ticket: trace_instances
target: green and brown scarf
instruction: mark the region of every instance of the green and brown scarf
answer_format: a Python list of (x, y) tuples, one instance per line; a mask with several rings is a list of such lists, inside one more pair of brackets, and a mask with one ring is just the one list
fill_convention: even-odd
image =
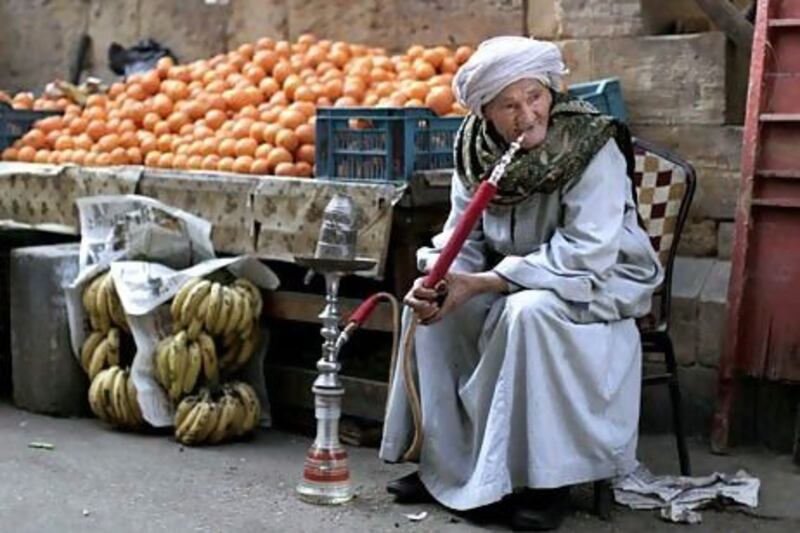
[[(628, 174), (632, 175), (633, 163), (630, 135), (627, 127), (612, 117), (604, 115), (589, 103), (561, 93), (553, 92), (549, 126), (543, 143), (529, 151), (519, 152), (510, 164), (498, 185), (497, 193), (491, 203), (495, 205), (516, 205), (535, 193), (552, 193), (581, 176), (591, 160), (610, 138), (614, 138), (628, 161)], [(463, 121), (457, 134), (454, 150), (454, 159), (457, 172), (467, 189), (473, 192), (482, 180), (488, 177), (489, 171), (507, 149), (508, 145), (488, 122), (471, 113)]]

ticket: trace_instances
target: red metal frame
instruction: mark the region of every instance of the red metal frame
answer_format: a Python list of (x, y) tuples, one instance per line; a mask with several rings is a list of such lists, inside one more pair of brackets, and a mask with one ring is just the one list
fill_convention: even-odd
[(741, 161), (741, 181), (736, 213), (735, 237), (728, 297), (727, 330), (720, 364), (716, 411), (712, 429), (712, 450), (723, 451), (727, 448), (731, 413), (736, 390), (736, 376), (740, 371), (754, 377), (778, 380), (800, 381), (800, 329), (796, 325), (800, 310), (800, 169), (800, 0), (758, 0), (751, 61), (749, 89)]

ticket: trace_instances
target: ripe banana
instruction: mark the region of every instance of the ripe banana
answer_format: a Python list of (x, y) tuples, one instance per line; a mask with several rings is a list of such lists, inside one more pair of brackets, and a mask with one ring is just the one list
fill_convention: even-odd
[(257, 327), (253, 327), (252, 332), (250, 336), (242, 340), (236, 360), (230, 367), (229, 372), (234, 372), (246, 364), (252, 356), (258, 344), (259, 336), (259, 331)]
[(87, 372), (89, 379), (93, 381), (106, 364), (107, 360), (109, 345), (109, 339), (105, 336), (102, 341), (97, 346), (93, 352), (88, 365)]
[(223, 287), (220, 283), (214, 282), (212, 285), (208, 298), (208, 305), (204, 317), (204, 324), (207, 331), (212, 332), (215, 324), (219, 317), (222, 306), (223, 294)]
[(231, 426), (235, 419), (237, 414), (237, 404), (230, 396), (224, 395), (218, 403), (219, 409), (219, 418), (215, 427), (208, 437), (208, 442), (213, 443), (217, 443), (234, 435), (231, 430)]
[(253, 310), (251, 306), (250, 299), (246, 292), (240, 289), (238, 290), (234, 289), (240, 296), (243, 308), (242, 314), (237, 324), (235, 325), (234, 330), (243, 333), (249, 330), (249, 326), (253, 323), (254, 319)]
[(186, 418), (201, 399), (200, 395), (194, 395), (192, 396), (188, 396), (182, 399), (175, 412), (174, 421), (174, 425), (176, 429), (180, 427), (186, 419)]
[(119, 329), (115, 328), (110, 328), (105, 338), (108, 340), (107, 359), (109, 366), (118, 366), (120, 357), (120, 336)]
[(129, 333), (130, 333), (130, 328), (127, 322), (127, 319), (112, 278), (109, 276), (109, 281), (106, 292), (107, 306), (112, 323)]
[(116, 417), (114, 421), (114, 425), (126, 427), (131, 427), (134, 425), (127, 399), (127, 373), (120, 369), (115, 376), (112, 389), (112, 404)]
[(102, 420), (107, 421), (107, 416), (102, 402), (101, 393), (101, 381), (104, 376), (100, 375), (91, 381), (91, 384), (88, 393), (88, 398), (91, 410), (96, 416)]
[(173, 298), (170, 308), (172, 318), (174, 323), (179, 323), (181, 320), (181, 310), (184, 302), (190, 290), (197, 284), (204, 280), (202, 279), (204, 278), (197, 277), (191, 278), (182, 285)]
[(232, 389), (237, 393), (243, 404), (247, 412), (245, 419), (242, 424), (242, 433), (248, 432), (254, 429), (260, 420), (261, 410), (260, 403), (253, 389), (247, 384), (243, 382), (233, 382), (231, 385)]
[(168, 348), (171, 341), (171, 337), (167, 337), (159, 341), (155, 349), (154, 364), (155, 375), (157, 380), (165, 389), (168, 387), (169, 372), (167, 354)]
[(212, 405), (209, 399), (203, 399), (194, 407), (189, 415), (176, 432), (176, 439), (185, 444), (190, 445), (197, 443), (201, 440), (200, 435), (206, 432), (209, 421), (212, 415)]
[(188, 326), (192, 319), (197, 313), (199, 306), (210, 290), (211, 286), (211, 282), (207, 280), (202, 280), (191, 288), (186, 298), (181, 307), (180, 318), (180, 323), (185, 326)]
[(187, 334), (190, 340), (195, 340), (201, 331), (204, 325), (204, 319), (210, 299), (210, 292), (203, 299), (193, 316), (185, 318), (188, 320)]
[(137, 390), (134, 384), (132, 376), (129, 371), (126, 371), (126, 384), (128, 405), (130, 406), (134, 426), (140, 426), (145, 422), (138, 402), (138, 395)]
[(219, 422), (221, 411), (217, 403), (210, 399), (206, 401), (209, 403), (209, 413), (208, 418), (203, 426), (197, 434), (197, 442), (200, 443), (206, 441), (214, 430)]
[(221, 334), (225, 329), (231, 313), (233, 303), (230, 291), (226, 290), (222, 290), (222, 302), (220, 311), (212, 329), (209, 330), (210, 333), (217, 335)]
[(98, 329), (105, 332), (111, 327), (111, 319), (108, 308), (107, 303), (106, 293), (108, 285), (111, 281), (110, 274), (107, 272), (100, 276), (99, 286), (96, 291), (95, 298), (96, 315), (98, 323)]
[(227, 346), (225, 353), (219, 360), (219, 367), (222, 372), (228, 372), (229, 368), (236, 362), (242, 345), (244, 341), (235, 337), (231, 345)]
[(243, 278), (239, 278), (234, 282), (234, 286), (241, 288), (248, 292), (251, 298), (251, 306), (253, 309), (253, 315), (255, 318), (260, 317), (263, 306), (263, 298), (262, 300), (260, 289), (247, 279)]
[(197, 342), (190, 342), (188, 346), (188, 358), (187, 369), (183, 377), (182, 388), (182, 392), (186, 394), (190, 393), (196, 385), (202, 368), (202, 357), (200, 348)]
[(105, 337), (103, 333), (99, 331), (92, 331), (84, 341), (81, 351), (81, 366), (88, 374), (89, 365), (93, 354), (96, 348)]
[(203, 372), (207, 382), (211, 384), (216, 384), (219, 378), (219, 372), (217, 360), (216, 349), (213, 339), (207, 334), (201, 333), (197, 340), (203, 361)]
[(230, 313), (225, 324), (225, 326), (222, 332), (223, 335), (231, 335), (236, 329), (244, 311), (244, 300), (239, 292), (226, 286), (225, 291), (230, 294), (232, 305)]

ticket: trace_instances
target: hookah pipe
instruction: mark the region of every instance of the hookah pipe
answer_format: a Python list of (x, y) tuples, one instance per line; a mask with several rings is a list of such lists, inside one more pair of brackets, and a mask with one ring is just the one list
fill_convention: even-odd
[[(497, 185), (516, 152), (521, 148), (522, 134), (509, 147), (492, 169), (488, 178), (483, 180), (464, 211), (448, 241), (429, 272), (423, 280), (423, 288), (435, 289), (444, 278), (453, 262), (461, 250), (469, 234), (497, 191)], [(403, 372), (405, 388), (408, 395), (415, 429), (413, 441), (402, 458), (407, 461), (417, 460), (422, 442), (422, 421), (419, 395), (416, 387), (412, 370), (412, 344), (418, 320), (415, 316), (412, 321), (403, 346)], [(336, 343), (337, 353), (351, 336), (367, 319), (382, 299), (388, 299), (393, 305), (395, 331), (393, 341), (389, 383), (391, 387), (396, 359), (398, 309), (397, 300), (390, 293), (383, 292), (372, 295), (359, 305), (348, 319), (347, 324), (338, 337)]]

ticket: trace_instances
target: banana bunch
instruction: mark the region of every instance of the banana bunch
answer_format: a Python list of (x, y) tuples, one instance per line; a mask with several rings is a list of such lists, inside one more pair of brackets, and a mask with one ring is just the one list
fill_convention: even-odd
[(177, 401), (181, 396), (188, 394), (194, 390), (202, 374), (208, 383), (216, 384), (219, 378), (219, 371), (215, 344), (212, 338), (206, 333), (200, 333), (195, 340), (190, 340), (187, 330), (180, 330), (175, 334), (165, 338), (157, 345), (155, 353), (155, 373), (157, 381), (164, 387), (172, 401)]
[(109, 272), (107, 272), (96, 277), (85, 286), (82, 295), (82, 303), (89, 317), (92, 329), (105, 333), (114, 325), (129, 333), (130, 329), (120, 300)]
[(88, 374), (90, 381), (94, 381), (95, 377), (100, 373), (102, 369), (111, 366), (116, 366), (120, 364), (120, 332), (118, 328), (111, 327), (105, 332), (98, 330), (92, 331), (85, 340), (81, 349), (81, 364), (83, 368)]
[(202, 278), (192, 278), (182, 285), (174, 297), (170, 308), (175, 330), (186, 329), (190, 340), (194, 340), (202, 330), (214, 335), (247, 337), (261, 313), (263, 302), (258, 288), (249, 281), (242, 278), (237, 279), (232, 285), (228, 286)]
[(99, 372), (92, 381), (89, 390), (88, 397), (91, 409), (99, 418), (115, 426), (125, 428), (134, 429), (145, 424), (137, 399), (137, 392), (132, 379), (128, 370), (124, 370), (118, 366), (113, 366)]
[(186, 445), (205, 443), (213, 444), (243, 435), (253, 430), (260, 420), (261, 408), (259, 401), (252, 387), (242, 382), (231, 382), (222, 386), (222, 394), (215, 401), (210, 390), (204, 387), (197, 395), (185, 397), (177, 407), (175, 415), (175, 439)]

